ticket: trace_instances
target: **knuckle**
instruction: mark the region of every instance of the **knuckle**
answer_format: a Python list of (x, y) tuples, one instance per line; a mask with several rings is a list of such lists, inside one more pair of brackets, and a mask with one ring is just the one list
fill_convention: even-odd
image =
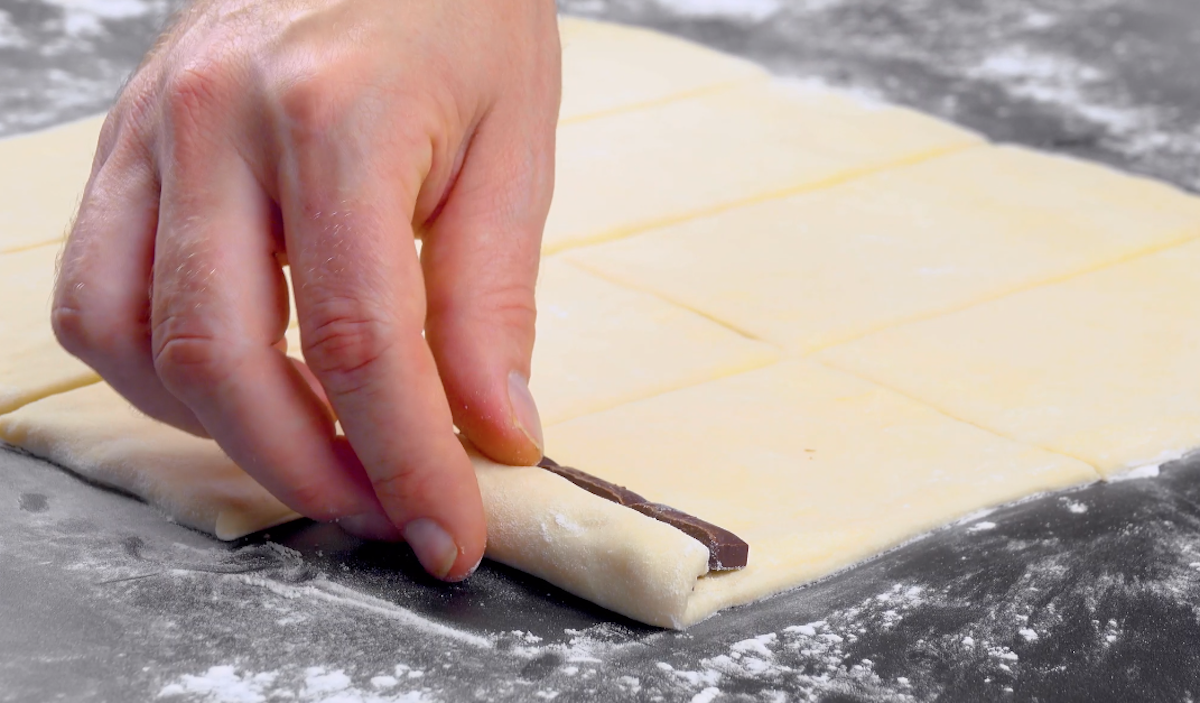
[(51, 310), (51, 322), (52, 330), (59, 344), (71, 354), (80, 358), (84, 358), (90, 355), (97, 345), (94, 342), (95, 335), (93, 326), (89, 324), (89, 318), (77, 302), (59, 294), (55, 298)]
[(365, 306), (355, 301), (334, 299), (320, 304), (308, 314), (302, 324), (302, 342), (304, 357), (310, 368), (332, 392), (340, 394), (356, 392), (368, 384), (378, 364), (393, 343), (393, 326), (383, 315), (375, 314)]
[(340, 70), (335, 66), (326, 66), (319, 69), (312, 69), (301, 72), (294, 72), (279, 80), (274, 92), (278, 113), (286, 129), (285, 133), (290, 142), (296, 145), (310, 144), (321, 139), (346, 116), (350, 101), (345, 81), (339, 79)]
[(61, 277), (56, 284), (50, 312), (51, 328), (57, 341), (67, 352), (91, 364), (103, 357), (117, 355), (123, 342), (128, 343), (130, 325), (113, 312), (107, 302), (90, 290), (85, 283), (68, 277)]
[(408, 466), (395, 466), (389, 474), (370, 477), (372, 488), (382, 503), (404, 506), (411, 506), (422, 496), (431, 494), (427, 491), (428, 482), (421, 473)]
[(156, 322), (152, 331), (154, 367), (163, 383), (173, 390), (184, 390), (200, 386), (210, 387), (221, 384), (231, 376), (236, 366), (230, 352), (230, 346), (181, 316), (170, 316)]
[(210, 115), (216, 110), (221, 109), (223, 100), (230, 93), (230, 84), (229, 71), (216, 59), (191, 64), (181, 68), (168, 79), (163, 98), (168, 115), (175, 124), (205, 123)]

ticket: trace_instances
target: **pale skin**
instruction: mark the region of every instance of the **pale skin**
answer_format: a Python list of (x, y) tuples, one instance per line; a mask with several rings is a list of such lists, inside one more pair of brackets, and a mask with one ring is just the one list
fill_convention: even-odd
[[(498, 462), (529, 465), (542, 456), (542, 430), (528, 384), (534, 335), (534, 292), (541, 236), (553, 189), (554, 132), (560, 91), (560, 53), (553, 0), (198, 0), (183, 13), (124, 88), (104, 127), (85, 195), (63, 255), (52, 317), (61, 342), (145, 413), (200, 436), (211, 436), (241, 466), (292, 509), (368, 537), (408, 540), (427, 572), (449, 581), (467, 577), (483, 557), (486, 529), (478, 485), (453, 426)], [(283, 336), (289, 320), (283, 263), (290, 264), (306, 366), (287, 358)], [(418, 259), (412, 239), (424, 239)]]

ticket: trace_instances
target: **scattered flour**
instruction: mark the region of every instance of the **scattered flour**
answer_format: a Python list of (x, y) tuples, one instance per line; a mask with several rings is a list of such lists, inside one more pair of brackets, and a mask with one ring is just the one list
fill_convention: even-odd
[(371, 677), (368, 691), (356, 686), (351, 677), (342, 670), (328, 670), (323, 667), (310, 667), (300, 672), (239, 672), (235, 665), (212, 666), (204, 673), (197, 675), (182, 675), (178, 680), (163, 687), (158, 694), (158, 698), (209, 703), (264, 703), (269, 700), (293, 700), (302, 703), (431, 703), (436, 700), (425, 689), (394, 693), (380, 693), (378, 689), (393, 688), (398, 683), (394, 677), (383, 675)]

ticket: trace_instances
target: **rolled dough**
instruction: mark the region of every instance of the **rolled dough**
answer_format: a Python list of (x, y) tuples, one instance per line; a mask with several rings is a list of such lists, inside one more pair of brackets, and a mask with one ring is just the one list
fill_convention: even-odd
[[(489, 522), (489, 555), (633, 618), (668, 627), (685, 627), (719, 610), (818, 578), (969, 512), (1034, 493), (1080, 484), (1200, 443), (1199, 339), (1192, 332), (1200, 303), (1200, 200), (1166, 186), (1083, 163), (985, 143), (976, 135), (913, 112), (768, 79), (745, 62), (638, 30), (565, 21), (564, 122), (560, 129), (558, 190), (546, 236), (539, 319), (533, 383), (545, 416), (549, 455), (736, 531), (751, 543), (750, 565), (740, 572), (706, 575), (704, 547), (686, 535), (535, 468), (500, 467), (473, 455)], [(288, 512), (208, 443), (156, 424), (132, 411), (104, 385), (89, 385), (0, 415), (0, 436), (97, 480), (135, 492), (192, 526), (229, 538), (289, 518)], [(40, 197), (37, 217), (65, 222), (77, 189), (71, 158), (58, 160), (37, 194), (0, 190), (0, 216), (13, 221)], [(42, 149), (85, 150), (78, 124), (28, 140)], [(35, 368), (8, 347), (0, 355), (0, 370)], [(35, 222), (4, 242), (46, 241)], [(17, 140), (0, 145), (11, 153), (35, 148)], [(2, 177), (16, 181), (10, 160), (0, 159)], [(24, 268), (4, 254), (0, 267)]]

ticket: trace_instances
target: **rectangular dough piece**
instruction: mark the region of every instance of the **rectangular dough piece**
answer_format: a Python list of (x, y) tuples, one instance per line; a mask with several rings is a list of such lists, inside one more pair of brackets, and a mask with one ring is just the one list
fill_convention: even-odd
[(790, 361), (633, 403), (547, 428), (547, 453), (561, 463), (575, 466), (731, 530), (750, 543), (750, 564), (741, 571), (709, 575), (699, 581), (680, 622), (686, 627), (727, 606), (746, 603), (834, 572), (970, 512), (1018, 498), (1097, 480), (1096, 471), (1081, 461), (1017, 443), (949, 417), (887, 389), (806, 360)]
[(89, 479), (132, 493), (161, 509), (179, 523), (229, 540), (300, 517), (272, 496), (224, 455), (214, 441), (201, 439), (151, 419), (138, 412), (106, 384), (100, 383), (43, 399), (0, 418), (0, 436), (2, 440), (65, 467)]
[(559, 22), (562, 47), (563, 94), (560, 110), (560, 122), (572, 122), (619, 110), (625, 110), (742, 82), (767, 79), (768, 74), (764, 69), (745, 59), (718, 52), (698, 44), (652, 31), (602, 22), (561, 17)]
[(41, 132), (0, 141), (0, 190), (4, 203), (0, 210), (0, 254), (32, 246), (62, 241), (87, 181), (103, 118), (99, 116), (71, 123)]
[(905, 167), (884, 171), (825, 189), (735, 209), (620, 240), (563, 253), (564, 258), (613, 281), (656, 294), (795, 353), (808, 353), (899, 324), (943, 313), (1200, 236), (1200, 199), (1161, 183), (1123, 174), (1101, 166), (1017, 148), (987, 146), (964, 150)]
[(710, 320), (645, 293), (636, 292), (605, 281), (553, 257), (543, 262), (537, 290), (538, 316), (531, 385), (544, 424), (549, 425), (627, 402), (700, 382), (767, 365), (780, 357), (777, 348), (750, 340)]
[(1010, 295), (951, 315), (887, 330), (821, 353), (818, 359), (889, 386), (954, 416), (1012, 438), (1086, 460), (1106, 475), (1174, 458), (1200, 445), (1200, 242), (1192, 242), (1054, 284)]
[(100, 379), (91, 369), (62, 349), (55, 338), (50, 323), (50, 307), (53, 290), (58, 245), (46, 245), (25, 250), (0, 255), (0, 349), (0, 415), (48, 395), (96, 382)]
[(836, 92), (808, 89), (785, 80), (750, 84), (564, 126), (559, 129), (555, 196), (546, 227), (543, 248), (547, 253), (612, 238), (797, 189), (811, 188), (980, 143), (980, 137), (963, 129), (902, 108), (865, 104)]

